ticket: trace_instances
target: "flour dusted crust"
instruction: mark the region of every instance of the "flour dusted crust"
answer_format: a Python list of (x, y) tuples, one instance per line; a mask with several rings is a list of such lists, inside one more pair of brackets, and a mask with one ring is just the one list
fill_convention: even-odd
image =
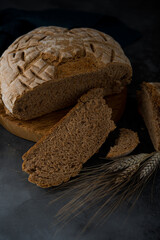
[[(132, 69), (129, 61), (119, 44), (114, 39), (108, 35), (93, 29), (85, 28), (77, 28), (69, 30), (65, 28), (51, 26), (49, 27), (40, 27), (20, 37), (4, 52), (0, 61), (0, 75), (2, 98), (4, 104), (8, 111), (16, 117), (24, 120), (33, 118), (61, 108), (66, 107), (74, 103), (77, 99), (80, 96), (90, 88), (99, 87), (106, 87), (106, 95), (120, 92), (126, 84), (127, 84), (131, 81)], [(53, 83), (53, 94), (64, 95), (64, 99), (57, 100), (53, 100), (53, 106), (48, 107), (48, 110), (41, 108), (41, 111), (32, 114), (31, 107), (32, 103), (24, 104), (23, 109), (21, 109), (21, 98), (28, 93), (45, 84), (52, 81)], [(71, 92), (57, 92), (56, 88), (61, 88), (67, 91), (65, 88), (71, 88), (73, 84), (73, 88)], [(26, 112), (26, 116), (20, 113), (24, 111)], [(69, 82), (71, 81), (69, 86), (65, 80)], [(79, 81), (79, 87), (77, 82), (74, 81)], [(26, 103), (29, 99), (25, 99)], [(64, 82), (64, 85), (60, 83)]]

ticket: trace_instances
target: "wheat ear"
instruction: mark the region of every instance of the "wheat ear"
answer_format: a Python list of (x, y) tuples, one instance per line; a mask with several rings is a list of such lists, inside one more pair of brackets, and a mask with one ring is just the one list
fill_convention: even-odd
[(113, 161), (109, 167), (108, 170), (111, 172), (115, 172), (126, 169), (127, 168), (131, 167), (130, 169), (132, 169), (132, 167), (130, 166), (134, 166), (141, 163), (147, 159), (152, 155), (154, 154), (140, 153), (142, 154), (128, 156), (126, 157), (119, 158)]
[(129, 181), (131, 178), (137, 171), (140, 165), (141, 164), (134, 164), (136, 165), (132, 165), (127, 168), (121, 173), (119, 175), (115, 180), (115, 183), (121, 183), (126, 180)]
[(152, 154), (148, 154), (142, 153), (143, 154), (133, 155), (123, 158), (119, 159), (119, 161), (116, 161), (116, 164), (118, 166), (114, 166), (115, 164), (113, 164), (112, 169), (113, 172), (115, 172), (115, 168), (117, 171), (121, 170), (122, 172), (118, 174), (117, 178), (115, 179), (115, 183), (121, 183), (127, 180), (128, 181), (130, 180), (133, 175), (137, 172), (139, 168), (141, 163), (147, 160)]
[(155, 152), (157, 153), (153, 153), (155, 154), (147, 161), (146, 162), (140, 173), (140, 179), (146, 179), (146, 178), (148, 179), (156, 169), (160, 163), (160, 152)]
[(65, 224), (86, 209), (90, 207), (95, 207), (98, 202), (102, 203), (104, 198), (104, 204), (101, 205), (100, 209), (97, 210), (90, 221), (91, 222), (97, 215), (105, 217), (110, 215), (113, 211), (117, 209), (120, 204), (127, 199), (133, 199), (137, 200), (146, 182), (159, 164), (160, 162), (160, 153), (154, 152), (150, 154), (142, 153), (137, 155), (133, 155), (121, 158), (104, 163), (97, 166), (93, 166), (86, 169), (80, 174), (78, 178), (67, 183), (68, 188), (73, 181), (74, 185), (68, 191), (69, 196), (73, 196), (73, 199), (66, 204), (56, 215), (60, 222)]

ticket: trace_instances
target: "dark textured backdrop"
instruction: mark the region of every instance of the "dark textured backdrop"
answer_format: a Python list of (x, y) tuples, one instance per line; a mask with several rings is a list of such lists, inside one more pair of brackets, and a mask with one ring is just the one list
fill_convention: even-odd
[[(44, 240), (73, 240), (88, 220), (88, 216), (92, 214), (90, 210), (82, 214), (55, 235), (57, 228), (54, 220), (54, 216), (58, 209), (66, 202), (66, 198), (49, 206), (49, 202), (57, 196), (52, 190), (43, 190), (27, 182), (27, 175), (21, 171), (22, 155), (33, 143), (16, 137), (9, 133), (0, 126), (0, 240)], [(82, 1), (61, 1), (30, 1), (23, 2), (19, 0), (11, 1), (6, 0), (0, 2), (0, 8), (13, 7), (29, 10), (41, 10), (53, 8), (67, 8), (73, 10), (82, 10), (86, 12), (93, 12), (116, 17), (118, 24), (120, 19), (125, 25), (122, 24), (124, 32), (118, 29), (122, 45), (126, 39), (125, 34), (129, 32), (127, 26), (137, 31), (130, 32), (130, 38), (135, 40), (123, 45), (125, 52), (130, 59), (133, 67), (133, 81), (129, 89), (129, 94), (127, 104), (126, 112), (119, 125), (124, 127), (128, 127), (139, 132), (141, 143), (135, 152), (145, 151), (146, 153), (154, 150), (141, 117), (137, 114), (136, 91), (141, 81), (160, 81), (160, 69), (159, 65), (160, 53), (159, 43), (160, 39), (159, 31), (160, 27), (159, 20), (158, 7), (155, 1), (142, 1), (138, 0), (130, 1), (106, 0)], [(130, 202), (122, 207), (103, 225), (96, 228), (94, 221), (81, 239), (86, 240), (129, 240), (160, 240), (160, 234), (160, 172), (158, 172), (154, 184), (154, 192), (152, 186), (153, 181), (150, 182), (144, 190), (140, 198), (132, 211), (128, 214), (128, 209)], [(7, 13), (3, 11), (0, 14), (0, 41), (1, 52), (7, 44), (11, 41), (14, 36), (13, 26), (10, 20), (10, 26), (13, 33), (6, 41), (6, 35), (9, 28), (4, 26), (12, 16), (10, 13), (7, 22), (6, 19)], [(100, 23), (101, 28), (107, 20), (112, 18), (105, 17)], [(60, 21), (66, 23), (67, 16), (65, 13)], [(116, 21), (110, 21), (109, 25), (113, 31), (112, 24)], [(140, 33), (139, 37), (135, 39), (136, 32)], [(98, 15), (92, 16), (95, 22)], [(83, 17), (79, 17), (83, 22)], [(134, 37), (131, 33), (135, 33)], [(22, 12), (22, 17), (25, 17)]]

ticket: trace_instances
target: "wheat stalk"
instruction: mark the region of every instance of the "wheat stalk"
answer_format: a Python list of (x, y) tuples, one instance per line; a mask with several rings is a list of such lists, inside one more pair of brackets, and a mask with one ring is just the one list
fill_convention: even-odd
[(150, 157), (153, 154), (142, 153), (141, 154), (128, 156), (126, 157), (120, 158), (113, 161), (113, 163), (111, 163), (111, 165), (108, 170), (114, 172), (125, 169), (126, 168), (136, 165), (141, 163)]
[[(160, 162), (160, 153), (154, 153), (149, 154), (143, 153), (137, 155), (133, 155), (125, 157), (110, 161), (100, 165), (87, 168), (82, 171), (78, 178), (67, 183), (64, 185), (69, 187), (73, 183), (72, 187), (68, 189), (68, 196), (73, 196), (72, 200), (67, 203), (57, 214), (57, 220), (65, 225), (69, 221), (82, 212), (85, 208), (88, 209), (88, 207), (94, 207), (98, 203), (106, 199), (105, 201), (95, 213), (90, 221), (90, 222), (98, 215), (102, 212), (104, 217), (108, 217), (112, 212), (116, 210), (121, 203), (127, 199), (137, 198), (135, 196), (139, 196), (146, 182), (153, 173), (156, 168)], [(146, 180), (144, 181), (139, 181), (139, 179)]]
[(160, 163), (160, 152), (156, 152), (146, 163), (142, 169), (140, 173), (140, 179), (144, 179), (146, 178), (148, 179), (156, 169)]
[(130, 166), (123, 171), (119, 175), (115, 180), (115, 183), (121, 183), (126, 180), (129, 181), (134, 174), (136, 173), (140, 165), (140, 163), (136, 163), (138, 164), (134, 164)]
[(140, 164), (150, 158), (154, 153), (148, 154), (144, 153), (140, 153), (142, 154), (134, 155), (127, 157), (119, 159), (119, 161), (115, 161), (117, 162), (114, 164), (118, 165), (115, 167), (113, 163), (113, 166), (111, 168), (113, 172), (121, 170), (123, 170), (118, 176), (115, 180), (115, 183), (120, 183), (126, 180), (129, 181), (134, 174), (136, 173), (140, 166)]

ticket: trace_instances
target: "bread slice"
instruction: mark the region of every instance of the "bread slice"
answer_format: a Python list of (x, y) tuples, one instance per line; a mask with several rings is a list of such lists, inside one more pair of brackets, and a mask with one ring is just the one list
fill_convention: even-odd
[[(26, 120), (20, 120), (12, 117), (5, 112), (3, 104), (0, 103), (0, 124), (6, 129), (13, 134), (20, 137), (31, 141), (36, 142), (43, 136), (63, 117), (68, 113), (71, 108), (68, 108), (53, 112), (40, 117), (35, 119), (24, 121)], [(112, 110), (112, 120), (117, 123), (119, 121), (123, 114), (125, 107), (126, 104), (127, 90), (125, 87), (122, 92), (118, 94), (111, 95), (103, 98), (106, 100), (107, 104)]]
[(42, 138), (57, 122), (69, 112), (70, 108), (68, 108), (53, 112), (40, 117), (35, 119), (24, 121), (26, 120), (20, 120), (13, 117), (7, 114), (6, 113), (2, 104), (0, 104), (0, 124), (7, 130), (13, 134), (19, 137), (26, 139), (30, 141), (36, 142)]
[(45, 188), (58, 185), (69, 180), (72, 177), (76, 176), (80, 171), (83, 165), (101, 146), (110, 132), (115, 129), (115, 125), (111, 118), (111, 114), (112, 110), (108, 107), (103, 97), (103, 89), (93, 89), (79, 99), (77, 105), (50, 130), (51, 131), (32, 147), (23, 156), (24, 163), (23, 161), (22, 169), (29, 174), (29, 181), (36, 184), (41, 187)]
[(156, 151), (160, 151), (160, 83), (156, 82), (157, 83), (151, 83), (143, 82), (141, 86), (141, 91), (139, 91), (137, 95), (138, 97), (138, 107), (141, 114), (143, 118), (153, 144)]
[(40, 27), (20, 37), (13, 43), (9, 47), (3, 54), (0, 63), (0, 75), (2, 98), (4, 105), (8, 112), (18, 119), (27, 120), (35, 118), (60, 109), (75, 105), (78, 98), (90, 89), (100, 87), (105, 88), (105, 95), (110, 95), (120, 93), (125, 86), (131, 81), (132, 74), (132, 70), (130, 62), (117, 42), (113, 38), (106, 34), (93, 29), (83, 28), (68, 29), (59, 27), (49, 26), (51, 27)]
[(119, 137), (116, 139), (115, 144), (113, 147), (111, 147), (107, 155), (106, 156), (107, 159), (112, 159), (128, 155), (129, 154), (136, 148), (139, 143), (139, 141), (138, 134), (135, 132), (129, 129), (121, 128), (120, 131)]

